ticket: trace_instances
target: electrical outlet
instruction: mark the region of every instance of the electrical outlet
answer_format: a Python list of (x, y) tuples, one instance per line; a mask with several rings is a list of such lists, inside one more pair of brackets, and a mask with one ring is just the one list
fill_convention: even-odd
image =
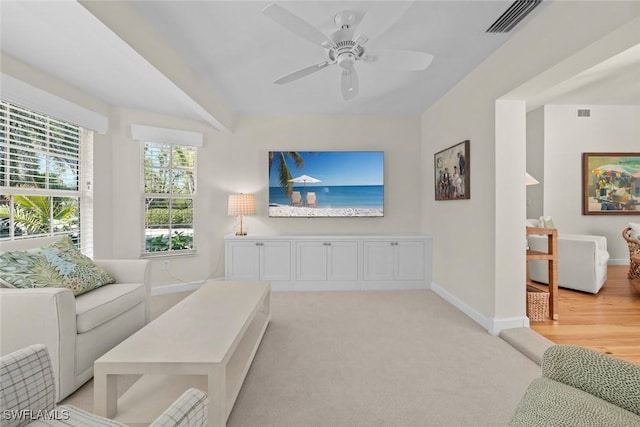
[(163, 260), (161, 266), (163, 271), (168, 271), (170, 267), (170, 261), (166, 260), (164, 262)]

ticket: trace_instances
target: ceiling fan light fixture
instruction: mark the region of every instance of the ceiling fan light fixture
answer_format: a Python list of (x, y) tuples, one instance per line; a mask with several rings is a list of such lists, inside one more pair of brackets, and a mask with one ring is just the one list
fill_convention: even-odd
[[(409, 71), (417, 71), (426, 69), (434, 56), (422, 52), (412, 51), (381, 51), (368, 55), (363, 45), (383, 33), (403, 15), (412, 2), (377, 2), (365, 13), (343, 10), (334, 15), (334, 21), (339, 29), (328, 35), (291, 12), (275, 4), (271, 4), (263, 9), (263, 13), (292, 33), (324, 49), (328, 59), (318, 64), (307, 66), (287, 74), (274, 81), (277, 84), (285, 84), (312, 74), (326, 67), (337, 64), (342, 70), (341, 89), (344, 100), (350, 100), (357, 96), (359, 89), (356, 61), (360, 61), (379, 64), (388, 68)], [(358, 35), (354, 34), (357, 27)]]
[(356, 56), (351, 53), (343, 53), (338, 56), (337, 61), (338, 65), (342, 68), (346, 70), (348, 70), (352, 69), (354, 64), (356, 60)]
[(346, 10), (337, 13), (334, 17), (334, 22), (339, 29), (349, 28), (354, 25), (355, 21), (356, 21), (356, 17), (355, 13), (351, 11)]

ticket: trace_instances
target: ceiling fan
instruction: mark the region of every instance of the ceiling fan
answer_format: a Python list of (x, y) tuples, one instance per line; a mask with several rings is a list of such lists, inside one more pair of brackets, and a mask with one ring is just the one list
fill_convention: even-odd
[(274, 81), (275, 84), (284, 84), (299, 79), (332, 65), (337, 65), (342, 68), (341, 87), (343, 97), (346, 101), (355, 98), (358, 93), (358, 75), (354, 64), (359, 61), (377, 64), (383, 67), (400, 70), (416, 71), (426, 69), (433, 59), (432, 55), (423, 52), (400, 50), (383, 50), (369, 51), (365, 46), (369, 40), (374, 39), (392, 26), (404, 13), (412, 2), (377, 2), (357, 23), (357, 13), (348, 10), (339, 12), (333, 17), (338, 29), (328, 35), (289, 11), (275, 4), (271, 4), (262, 9), (264, 14), (294, 34), (324, 48), (327, 59), (319, 63), (299, 69), (283, 76)]

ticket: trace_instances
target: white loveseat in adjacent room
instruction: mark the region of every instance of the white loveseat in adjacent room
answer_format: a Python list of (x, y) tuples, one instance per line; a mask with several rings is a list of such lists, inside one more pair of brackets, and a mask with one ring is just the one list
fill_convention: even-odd
[[(566, 234), (558, 233), (558, 285), (561, 287), (595, 294), (601, 289), (607, 279), (607, 268), (609, 257), (607, 249), (607, 239), (603, 236)], [(529, 269), (530, 279), (537, 282), (548, 284), (548, 267), (546, 261), (529, 261)], [(543, 252), (547, 252), (547, 236), (533, 235), (528, 235), (527, 238), (530, 249)], [(529, 223), (537, 220), (528, 220)]]
[[(4, 355), (33, 344), (44, 344), (49, 350), (57, 386), (56, 401), (60, 401), (73, 392), (93, 376), (93, 364), (95, 360), (148, 323), (150, 314), (150, 283), (148, 279), (148, 260), (94, 260), (95, 264), (106, 270), (116, 281), (112, 284), (107, 284), (77, 296), (69, 288), (33, 288), (29, 289), (0, 287), (0, 354)], [(46, 237), (0, 242), (0, 252), (19, 251), (42, 247), (58, 241), (59, 237)]]

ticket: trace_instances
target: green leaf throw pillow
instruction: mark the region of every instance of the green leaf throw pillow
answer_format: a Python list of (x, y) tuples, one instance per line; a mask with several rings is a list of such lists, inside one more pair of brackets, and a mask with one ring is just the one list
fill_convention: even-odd
[(553, 222), (551, 217), (549, 216), (543, 217), (545, 216), (541, 216), (540, 219), (541, 226), (544, 228), (552, 229), (556, 229), (556, 227)]
[(70, 238), (66, 238), (47, 246), (27, 251), (15, 251), (0, 253), (0, 283), (6, 286), (18, 288), (38, 288), (49, 287), (70, 289), (76, 296), (97, 288), (105, 284), (115, 283), (114, 278), (107, 272), (81, 253), (74, 245)]

